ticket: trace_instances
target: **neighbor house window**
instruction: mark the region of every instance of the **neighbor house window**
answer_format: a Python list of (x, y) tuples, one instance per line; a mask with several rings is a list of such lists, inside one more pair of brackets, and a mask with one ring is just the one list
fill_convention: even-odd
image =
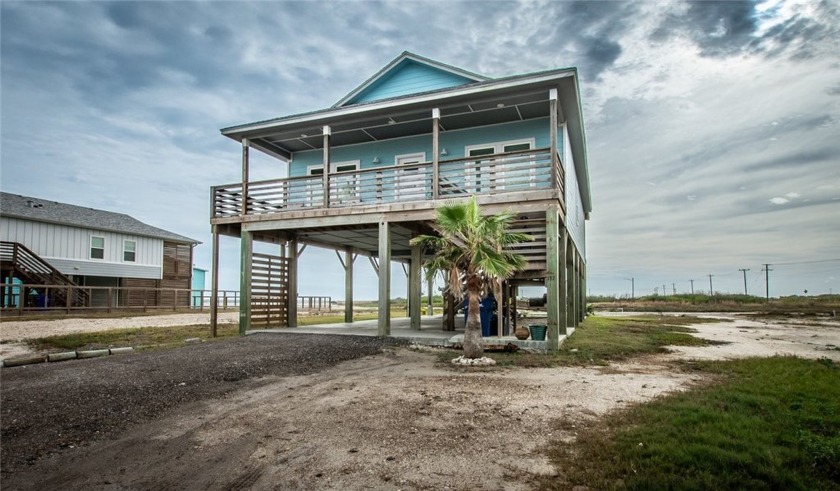
[(136, 241), (127, 240), (124, 241), (123, 260), (126, 262), (135, 262), (136, 258)]
[(90, 245), (90, 259), (104, 259), (105, 237), (91, 236)]

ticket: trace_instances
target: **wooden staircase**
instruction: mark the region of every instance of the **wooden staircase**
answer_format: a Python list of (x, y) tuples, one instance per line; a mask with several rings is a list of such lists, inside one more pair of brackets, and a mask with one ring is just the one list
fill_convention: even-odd
[(0, 265), (5, 276), (10, 272), (25, 285), (47, 285), (51, 287), (51, 296), (50, 303), (57, 306), (66, 306), (81, 307), (89, 304), (89, 294), (69, 278), (22, 244), (14, 242), (0, 241)]

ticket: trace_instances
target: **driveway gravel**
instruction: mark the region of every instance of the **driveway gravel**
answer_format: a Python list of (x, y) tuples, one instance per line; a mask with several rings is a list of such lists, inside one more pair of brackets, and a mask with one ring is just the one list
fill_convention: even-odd
[(313, 373), (344, 361), (380, 353), (385, 347), (401, 344), (397, 339), (387, 338), (290, 334), (286, 335), (272, 334), (213, 341), (172, 350), (145, 352), (112, 356), (105, 358), (33, 365), (2, 369), (2, 390), (0, 394), (0, 443), (2, 482), (14, 482), (13, 474), (54, 453), (83, 446), (164, 414), (171, 409), (198, 401), (220, 398), (235, 390), (247, 390), (273, 378)]

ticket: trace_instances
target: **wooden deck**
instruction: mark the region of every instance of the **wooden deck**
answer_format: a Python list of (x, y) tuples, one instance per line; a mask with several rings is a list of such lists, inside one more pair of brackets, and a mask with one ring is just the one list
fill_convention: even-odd
[(235, 223), (254, 216), (271, 215), (271, 219), (293, 218), (301, 215), (290, 213), (297, 211), (335, 209), (341, 210), (330, 215), (357, 214), (371, 205), (379, 212), (399, 211), (405, 208), (390, 205), (415, 202), (437, 202), (468, 196), (494, 196), (493, 202), (518, 202), (533, 192), (551, 190), (556, 198), (563, 202), (564, 171), (559, 159), (552, 159), (548, 148), (524, 151), (440, 161), (438, 172), (434, 172), (433, 162), (330, 173), (325, 180), (322, 176), (295, 177), (215, 186), (212, 190), (212, 223)]

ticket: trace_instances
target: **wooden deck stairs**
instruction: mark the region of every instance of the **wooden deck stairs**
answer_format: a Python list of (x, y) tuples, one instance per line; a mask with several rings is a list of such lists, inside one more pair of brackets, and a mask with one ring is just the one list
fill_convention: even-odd
[[(4, 277), (8, 277), (9, 273), (20, 280), (24, 285), (50, 285), (51, 289), (51, 297), (50, 302), (55, 305), (66, 305), (78, 307), (89, 305), (89, 294), (81, 288), (54, 288), (63, 286), (72, 287), (79, 287), (76, 283), (39, 256), (20, 243), (3, 241), (0, 244), (0, 264)], [(66, 298), (69, 290), (70, 299)]]

